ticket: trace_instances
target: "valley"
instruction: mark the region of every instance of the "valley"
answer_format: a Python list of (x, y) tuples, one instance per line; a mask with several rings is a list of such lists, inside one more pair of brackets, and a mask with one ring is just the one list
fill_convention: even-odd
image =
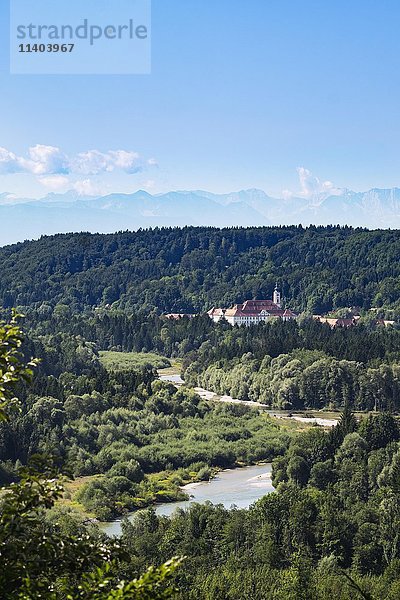
[[(400, 522), (398, 502), (400, 383), (400, 344), (397, 252), (400, 242), (398, 231), (292, 227), (214, 230), (209, 228), (160, 229), (104, 235), (75, 234), (59, 235), (0, 249), (2, 272), (0, 287), (3, 323), (0, 327), (0, 366), (4, 371), (5, 408), (16, 399), (18, 410), (0, 423), (0, 481), (5, 499), (9, 489), (23, 495), (28, 488), (46, 501), (46, 510), (30, 511), (24, 526), (28, 540), (43, 530), (50, 540), (80, 540), (95, 552), (117, 553), (116, 572), (134, 579), (150, 565), (162, 564), (173, 556), (187, 556), (177, 576), (179, 598), (223, 597), (247, 600), (254, 589), (277, 590), (273, 598), (299, 597), (325, 599), (337, 588), (339, 600), (353, 600), (349, 577), (371, 598), (396, 597), (398, 546), (392, 531)], [(236, 306), (227, 317), (246, 317), (245, 323), (210, 318), (210, 308)], [(357, 327), (337, 326), (349, 314), (357, 314)], [(328, 313), (336, 326), (313, 317)], [(10, 314), (14, 305), (25, 317)], [(254, 308), (260, 308), (260, 318), (254, 318)]]

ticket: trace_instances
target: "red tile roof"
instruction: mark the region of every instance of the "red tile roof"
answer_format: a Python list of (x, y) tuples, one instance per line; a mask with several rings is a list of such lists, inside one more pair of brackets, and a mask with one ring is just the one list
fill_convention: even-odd
[(270, 316), (275, 317), (285, 317), (294, 318), (298, 316), (292, 311), (288, 309), (283, 309), (271, 300), (247, 300), (242, 304), (236, 304), (231, 308), (225, 310), (220, 308), (213, 308), (207, 313), (211, 316), (241, 317), (243, 318), (247, 317), (252, 318), (264, 316), (260, 313), (264, 312), (266, 317)]

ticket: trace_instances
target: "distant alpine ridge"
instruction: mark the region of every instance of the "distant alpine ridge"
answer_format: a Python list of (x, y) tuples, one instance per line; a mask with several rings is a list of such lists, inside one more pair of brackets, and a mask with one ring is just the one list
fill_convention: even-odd
[(278, 225), (301, 224), (305, 226), (311, 224), (320, 225), (337, 224), (372, 228), (400, 228), (400, 188), (387, 189), (372, 189), (366, 192), (355, 192), (344, 189), (340, 195), (332, 195), (322, 199), (318, 197), (307, 198), (301, 197), (279, 198), (270, 197), (262, 190), (252, 189), (226, 194), (216, 194), (204, 191), (179, 191), (153, 195), (141, 190), (131, 194), (114, 194), (98, 197), (85, 197), (73, 192), (62, 194), (51, 193), (39, 200), (18, 198), (6, 193), (0, 194), (0, 246), (52, 234), (83, 231), (109, 233), (121, 230), (168, 226), (213, 226), (217, 227)]

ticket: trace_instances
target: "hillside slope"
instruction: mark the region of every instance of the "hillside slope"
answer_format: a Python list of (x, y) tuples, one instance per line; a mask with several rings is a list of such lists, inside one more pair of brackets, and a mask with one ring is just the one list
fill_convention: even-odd
[(45, 312), (57, 304), (67, 304), (76, 312), (88, 307), (117, 303), (120, 308), (166, 311), (200, 311), (219, 304), (228, 305), (246, 298), (270, 297), (277, 281), (289, 306), (296, 310), (324, 312), (337, 307), (356, 305), (367, 308), (374, 306), (399, 309), (400, 305), (400, 231), (371, 231), (334, 227), (304, 228), (292, 226), (280, 227), (216, 229), (187, 227), (123, 232), (107, 235), (85, 233), (57, 235), (0, 249), (0, 303), (5, 307), (20, 306), (25, 308), (34, 305)]

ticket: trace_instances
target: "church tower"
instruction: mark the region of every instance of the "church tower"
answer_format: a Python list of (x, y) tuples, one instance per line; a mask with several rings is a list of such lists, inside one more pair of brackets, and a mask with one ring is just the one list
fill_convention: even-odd
[(278, 289), (278, 283), (276, 283), (276, 284), (273, 295), (273, 302), (281, 308), (281, 294), (279, 290)]

